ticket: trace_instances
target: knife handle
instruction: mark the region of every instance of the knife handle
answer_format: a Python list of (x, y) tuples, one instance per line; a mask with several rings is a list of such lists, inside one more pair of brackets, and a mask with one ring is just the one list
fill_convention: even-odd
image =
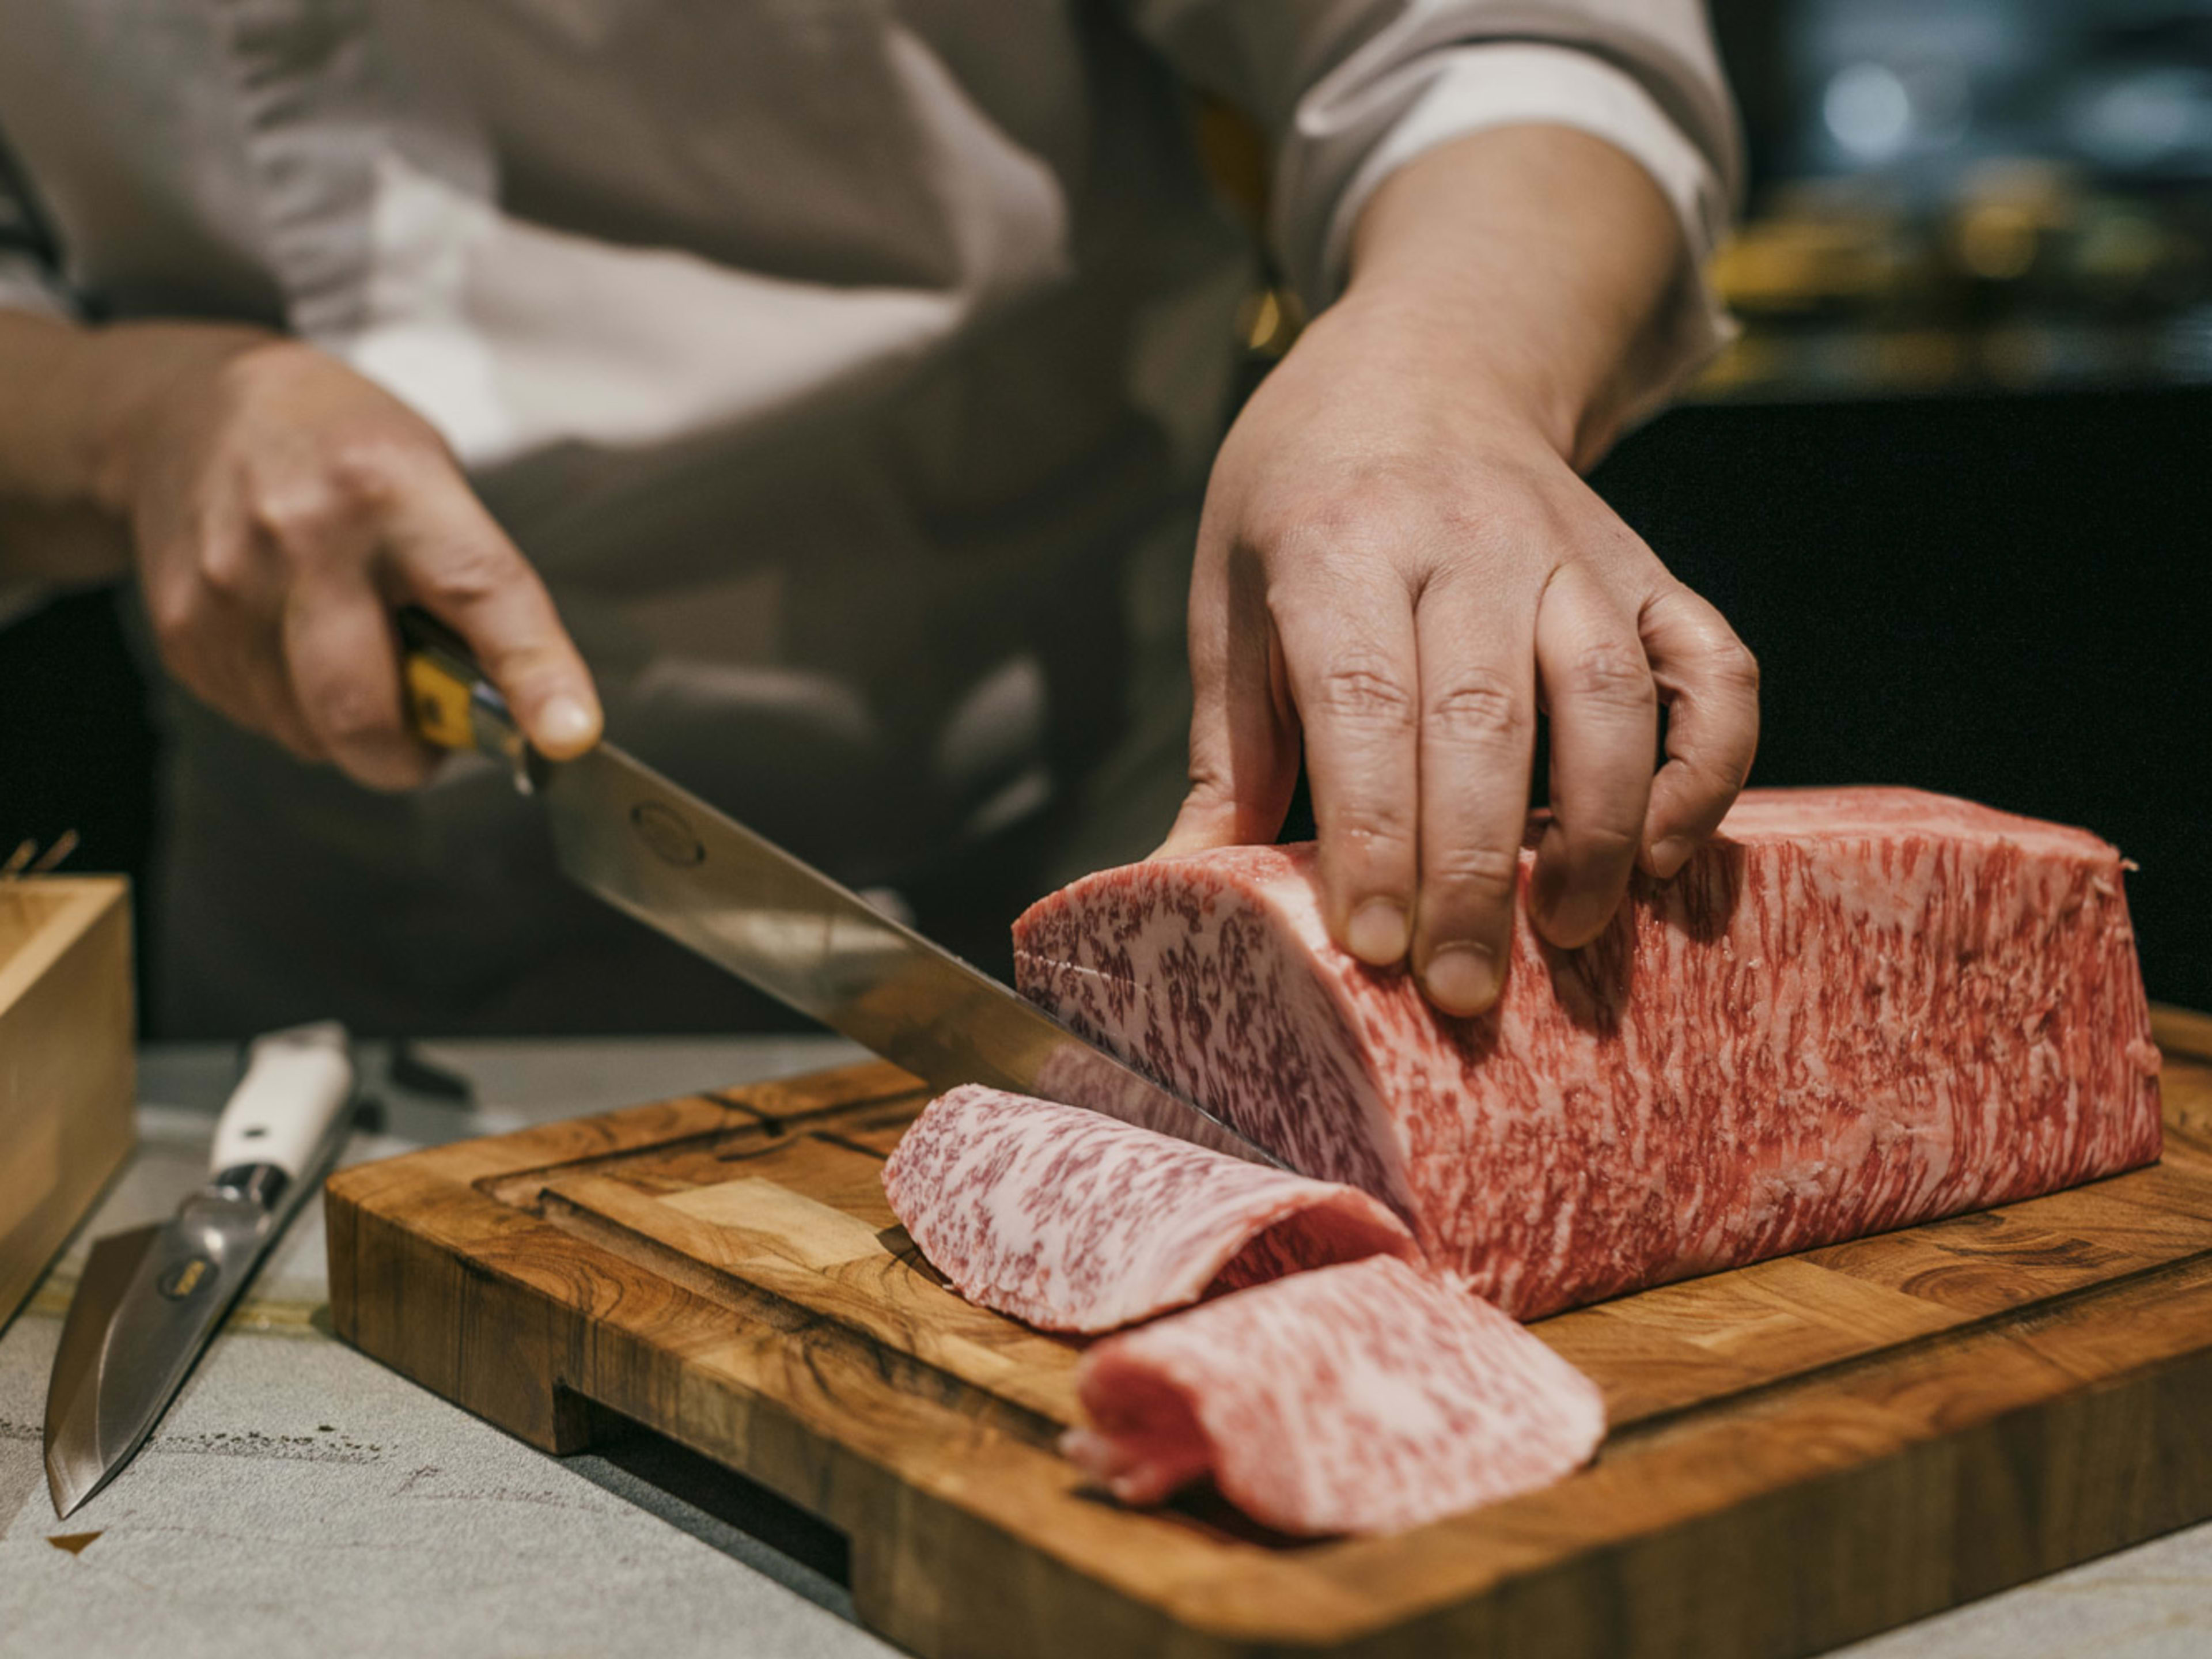
[(334, 1123), (351, 1099), (354, 1078), (345, 1029), (336, 1022), (323, 1022), (273, 1032), (256, 1039), (249, 1048), (247, 1069), (223, 1109), (217, 1123), (210, 1163), (212, 1176), (259, 1164), (280, 1168), (289, 1180), (297, 1180), (311, 1165)]
[(449, 750), (481, 750), (521, 769), (527, 746), (501, 693), (486, 678), (462, 638), (426, 611), (412, 606), (401, 609), (395, 617), (401, 640), (403, 674), (409, 721), (416, 734), (435, 747)]

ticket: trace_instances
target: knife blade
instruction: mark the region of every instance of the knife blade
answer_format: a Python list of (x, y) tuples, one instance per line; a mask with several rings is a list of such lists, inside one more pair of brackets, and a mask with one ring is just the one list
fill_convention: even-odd
[(449, 750), (477, 750), (506, 760), (547, 812), (557, 858), (566, 875), (602, 899), (792, 1007), (898, 1064), (938, 1091), (975, 1082), (1086, 1108), (1246, 1160), (1281, 1168), (1284, 1162), (1219, 1120), (1088, 1041), (1023, 997), (605, 740), (577, 759), (553, 763), (528, 748), (504, 702), (457, 638), (426, 614), (407, 610), (399, 617), (411, 720), (428, 742)]
[(70, 1304), (50, 1377), (43, 1438), (47, 1480), (57, 1516), (65, 1518), (101, 1489), (141, 1448), (292, 1213), (317, 1183), (313, 1178), (337, 1145), (354, 1081), (345, 1031), (331, 1022), (269, 1033), (252, 1044), (246, 1071), (218, 1119), (208, 1182), (184, 1200), (170, 1220), (106, 1237), (95, 1243)]

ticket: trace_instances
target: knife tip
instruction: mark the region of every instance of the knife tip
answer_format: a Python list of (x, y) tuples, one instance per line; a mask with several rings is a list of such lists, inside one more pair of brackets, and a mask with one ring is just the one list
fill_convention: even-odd
[(58, 1520), (65, 1520), (84, 1504), (92, 1492), (80, 1489), (50, 1456), (46, 1461), (46, 1470), (49, 1494)]

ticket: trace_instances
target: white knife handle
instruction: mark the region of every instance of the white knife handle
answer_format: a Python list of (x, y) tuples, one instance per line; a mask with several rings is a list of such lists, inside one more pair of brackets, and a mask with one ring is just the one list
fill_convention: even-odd
[(247, 1069), (223, 1109), (217, 1123), (210, 1163), (211, 1175), (255, 1163), (275, 1165), (295, 1181), (309, 1165), (333, 1122), (350, 1101), (354, 1079), (345, 1029), (335, 1022), (322, 1022), (266, 1034), (250, 1044)]

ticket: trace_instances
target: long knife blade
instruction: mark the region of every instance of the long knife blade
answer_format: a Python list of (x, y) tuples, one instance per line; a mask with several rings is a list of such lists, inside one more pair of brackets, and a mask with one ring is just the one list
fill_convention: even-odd
[(1280, 1160), (1230, 1127), (1090, 1042), (1012, 990), (608, 743), (569, 763), (532, 763), (561, 864), (570, 878), (619, 908), (790, 1006), (894, 1061), (938, 1089), (977, 1082), (1079, 1105), (1255, 1163), (1283, 1167)]
[(894, 1061), (939, 1090), (976, 1082), (1075, 1104), (1255, 1163), (1283, 1168), (1283, 1161), (1215, 1117), (1080, 1036), (1012, 990), (607, 742), (568, 762), (551, 762), (529, 748), (504, 701), (453, 633), (429, 614), (411, 607), (398, 613), (410, 720), (422, 738), (444, 749), (479, 750), (507, 761), (522, 787), (543, 796), (561, 866), (572, 879), (620, 909), (789, 1006)]

